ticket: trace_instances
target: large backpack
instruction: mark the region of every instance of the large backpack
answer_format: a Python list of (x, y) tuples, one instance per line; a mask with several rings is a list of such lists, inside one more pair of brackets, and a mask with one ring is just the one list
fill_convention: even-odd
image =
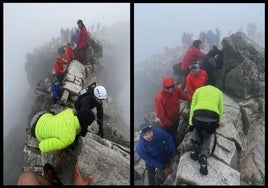
[(81, 98), (85, 96), (91, 95), (92, 94), (94, 89), (96, 86), (96, 82), (95, 82), (91, 84), (84, 89), (81, 90), (78, 94), (79, 97), (78, 98), (74, 103), (76, 110), (79, 110), (81, 106)]

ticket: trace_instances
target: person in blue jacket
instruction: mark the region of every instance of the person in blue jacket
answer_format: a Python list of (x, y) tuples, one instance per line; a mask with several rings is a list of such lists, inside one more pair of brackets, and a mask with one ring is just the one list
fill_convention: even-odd
[(172, 172), (170, 165), (172, 160), (178, 163), (180, 157), (177, 152), (174, 141), (171, 135), (164, 130), (160, 128), (153, 127), (147, 122), (141, 125), (139, 129), (140, 135), (140, 139), (136, 147), (137, 154), (145, 161), (146, 168), (148, 172), (148, 177), (149, 185), (156, 185), (155, 178), (155, 172), (156, 168), (162, 170), (166, 175), (170, 175)]
[(62, 83), (60, 81), (56, 80), (54, 81), (53, 82), (53, 83), (50, 88), (51, 93), (52, 91), (53, 99), (53, 104), (56, 104), (59, 100), (62, 94)]

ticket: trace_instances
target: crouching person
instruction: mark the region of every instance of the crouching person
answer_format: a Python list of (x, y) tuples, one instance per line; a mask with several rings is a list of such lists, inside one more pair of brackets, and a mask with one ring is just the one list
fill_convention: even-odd
[[(92, 122), (91, 117), (83, 115), (86, 113), (78, 113), (77, 117), (71, 109), (67, 109), (55, 115), (51, 113), (40, 113), (36, 114), (31, 123), (31, 135), (36, 138), (39, 142), (39, 148), (43, 153), (52, 152), (56, 152), (57, 157), (63, 158), (61, 150), (66, 148), (75, 142), (79, 136), (85, 136), (88, 127)], [(80, 133), (84, 133), (83, 135)]]
[(156, 185), (160, 182), (156, 182), (155, 173), (156, 175), (156, 168), (162, 170), (167, 175), (169, 175), (173, 172), (170, 166), (171, 162), (171, 159), (178, 163), (180, 157), (177, 152), (173, 138), (169, 133), (164, 130), (160, 128), (152, 128), (149, 123), (145, 123), (140, 126), (139, 130), (140, 134), (140, 139), (137, 145), (136, 149), (137, 153), (145, 162), (146, 168), (148, 172), (148, 177), (149, 185)]
[(217, 88), (211, 85), (207, 85), (199, 88), (195, 91), (192, 100), (191, 104), (189, 122), (190, 130), (193, 130), (192, 134), (193, 138), (192, 141), (191, 150), (192, 150), (190, 155), (191, 159), (195, 160), (199, 160), (200, 166), (200, 173), (204, 175), (208, 175), (207, 164), (207, 159), (210, 155), (210, 151), (209, 147), (210, 145), (211, 135), (215, 132), (218, 127), (224, 125), (220, 121), (221, 117), (223, 113), (223, 99), (222, 92)]

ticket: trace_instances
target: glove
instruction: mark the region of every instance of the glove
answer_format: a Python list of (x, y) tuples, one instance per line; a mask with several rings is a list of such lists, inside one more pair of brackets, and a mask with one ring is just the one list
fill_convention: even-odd
[(163, 170), (166, 175), (170, 175), (172, 173), (172, 169), (168, 166)]
[(180, 159), (180, 155), (178, 154), (173, 157), (173, 161), (177, 163), (178, 164)]

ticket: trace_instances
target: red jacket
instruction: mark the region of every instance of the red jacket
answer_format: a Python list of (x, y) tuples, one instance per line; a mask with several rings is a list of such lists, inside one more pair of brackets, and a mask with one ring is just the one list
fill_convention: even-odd
[(56, 74), (64, 74), (64, 64), (69, 64), (61, 59), (56, 59), (55, 64), (54, 62), (54, 67)]
[(69, 46), (67, 46), (65, 50), (65, 55), (68, 63), (70, 63), (74, 58), (75, 57), (73, 49)]
[(194, 46), (191, 46), (188, 50), (184, 56), (184, 57), (181, 64), (181, 69), (184, 70), (188, 69), (191, 64), (196, 61), (201, 59), (201, 58), (205, 56), (205, 54), (199, 49)]
[(77, 45), (78, 49), (81, 49), (86, 47), (86, 44), (88, 39), (88, 35), (86, 27), (84, 25), (80, 31), (78, 39), (78, 41)]
[(173, 88), (173, 93), (170, 93), (164, 89), (161, 89), (157, 94), (155, 98), (155, 107), (156, 115), (160, 120), (160, 124), (161, 126), (165, 126), (167, 127), (172, 126), (172, 124), (178, 120), (180, 109), (180, 104), (179, 99), (189, 100), (190, 102), (191, 98), (190, 96), (189, 96), (178, 87), (176, 85), (174, 89)]
[(208, 78), (206, 71), (202, 70), (201, 70), (195, 75), (192, 73), (188, 74), (186, 80), (186, 87), (189, 94), (191, 96), (193, 95), (196, 89), (204, 85), (206, 82)]

